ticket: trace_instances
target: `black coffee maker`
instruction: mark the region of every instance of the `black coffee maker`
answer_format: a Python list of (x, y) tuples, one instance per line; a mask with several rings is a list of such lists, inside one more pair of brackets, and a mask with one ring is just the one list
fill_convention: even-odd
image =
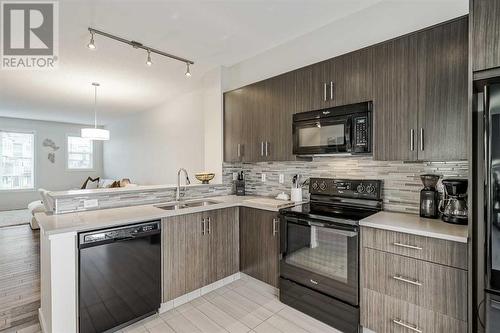
[(420, 176), (424, 187), (420, 192), (420, 216), (427, 218), (439, 218), (439, 209), (438, 211), (439, 203), (439, 193), (437, 190), (436, 186), (440, 178), (440, 175), (428, 174), (424, 174)]
[(468, 186), (468, 182), (467, 179), (460, 179), (457, 178), (453, 179), (445, 179), (442, 181), (444, 189), (444, 194), (442, 202), (441, 200), (440, 210), (442, 214), (442, 220), (449, 223), (465, 225), (468, 224), (467, 190)]

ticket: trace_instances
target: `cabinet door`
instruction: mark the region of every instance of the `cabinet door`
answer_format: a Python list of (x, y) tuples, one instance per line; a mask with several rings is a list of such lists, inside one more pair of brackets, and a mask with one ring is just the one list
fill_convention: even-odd
[(295, 89), (295, 72), (290, 72), (267, 80), (267, 97), (264, 109), (266, 111), (265, 122), (269, 125), (267, 129), (265, 153), (266, 160), (273, 161), (283, 161), (294, 160), (292, 134), (292, 118), (295, 111), (294, 97)]
[(238, 213), (237, 208), (229, 208), (227, 209), (213, 210), (206, 213), (205, 215), (208, 220), (208, 233), (207, 237), (210, 241), (208, 250), (210, 267), (207, 271), (209, 279), (205, 278), (205, 284), (209, 284), (236, 273), (239, 271), (239, 236)]
[(273, 286), (278, 287), (279, 273), (279, 237), (278, 233), (279, 227), (275, 221), (278, 217), (277, 213), (273, 212), (250, 208), (242, 207), (240, 210), (240, 228), (239, 232), (240, 238), (240, 271)]
[(324, 61), (319, 63), (308, 66), (295, 71), (296, 93), (295, 98), (296, 112), (303, 112), (321, 109), (329, 107), (332, 105), (329, 88), (330, 78), (330, 65), (328, 61)]
[(328, 82), (333, 82), (332, 91), (327, 94), (332, 94), (331, 106), (336, 106), (369, 101), (373, 99), (373, 83), (372, 78), (373, 56), (373, 48), (367, 48), (353, 52), (334, 58), (329, 61), (329, 78)]
[(416, 60), (416, 41), (407, 37), (402, 37), (373, 47), (374, 60), (373, 75), (374, 96), (373, 100), (374, 106), (373, 118), (374, 130), (374, 160), (396, 160), (411, 161), (417, 159), (416, 131), (418, 126), (417, 87)]
[(419, 141), (418, 159), (428, 161), (437, 160), (441, 161), (452, 160), (461, 160), (467, 158), (467, 143), (468, 73), (468, 18), (458, 20), (417, 34), (418, 70)]
[(164, 289), (164, 301), (168, 301), (201, 287), (203, 283), (203, 271), (205, 263), (202, 250), (202, 215), (198, 213), (166, 218), (163, 223), (163, 231), (164, 253), (163, 257), (164, 265)]
[(241, 161), (244, 148), (243, 132), (244, 99), (244, 89), (239, 89), (237, 90), (231, 91), (224, 94), (224, 134), (223, 132), (224, 140), (224, 161), (229, 162)]
[(268, 108), (271, 93), (269, 87), (269, 80), (264, 80), (248, 86), (249, 92), (249, 97), (248, 110), (249, 114), (248, 122), (252, 127), (252, 134), (249, 145), (251, 150), (247, 156), (250, 159), (245, 159), (245, 161), (266, 161), (267, 157), (265, 153), (265, 143), (268, 139), (271, 129), (271, 125), (268, 120), (269, 119)]
[(473, 70), (476, 71), (499, 67), (500, 65), (500, 2), (497, 0), (475, 0), (471, 1), (472, 37), (472, 62)]

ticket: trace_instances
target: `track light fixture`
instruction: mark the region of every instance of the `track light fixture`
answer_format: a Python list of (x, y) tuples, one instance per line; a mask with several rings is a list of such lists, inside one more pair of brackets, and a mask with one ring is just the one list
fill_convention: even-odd
[(91, 36), (90, 41), (87, 46), (88, 48), (92, 50), (96, 49), (96, 48), (94, 40), (94, 32), (91, 31)]
[(153, 53), (173, 59), (185, 63), (187, 67), (185, 73), (186, 77), (191, 77), (190, 69), (190, 65), (194, 65), (193, 61), (170, 54), (150, 47), (146, 46), (139, 42), (129, 40), (89, 27), (88, 30), (90, 32), (91, 36), (89, 44), (87, 45), (89, 49), (95, 49), (96, 47), (94, 41), (94, 35), (97, 34), (131, 46), (136, 49), (142, 49), (147, 51), (147, 59), (146, 63), (148, 66), (152, 66), (151, 53)]

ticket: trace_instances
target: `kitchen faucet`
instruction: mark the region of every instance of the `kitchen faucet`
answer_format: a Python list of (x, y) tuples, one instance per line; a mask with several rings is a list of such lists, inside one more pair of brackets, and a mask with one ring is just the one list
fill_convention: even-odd
[(180, 178), (181, 172), (184, 172), (186, 180), (186, 185), (190, 185), (190, 182), (188, 174), (186, 170), (187, 169), (181, 168), (178, 171), (177, 176), (177, 180), (176, 197), (176, 201), (180, 201)]

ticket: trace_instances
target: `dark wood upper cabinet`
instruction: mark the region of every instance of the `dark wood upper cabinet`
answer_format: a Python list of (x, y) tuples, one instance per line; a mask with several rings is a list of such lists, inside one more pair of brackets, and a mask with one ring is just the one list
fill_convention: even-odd
[(224, 119), (223, 123), (224, 133), (224, 160), (227, 162), (235, 162), (242, 161), (245, 155), (247, 146), (247, 139), (250, 135), (250, 128), (246, 126), (245, 117), (247, 117), (247, 101), (248, 97), (247, 94), (248, 88), (244, 87), (239, 89), (225, 93), (224, 96)]
[(334, 58), (329, 61), (329, 78), (327, 86), (329, 90), (327, 96), (331, 98), (330, 106), (336, 106), (356, 103), (373, 100), (373, 83), (372, 79), (373, 71), (373, 48), (367, 48), (356, 51)]
[(416, 56), (416, 40), (407, 36), (377, 45), (373, 48), (374, 60), (373, 80), (374, 96), (373, 100), (374, 106), (374, 160), (417, 160), (416, 132), (418, 124), (417, 89)]
[(471, 0), (470, 6), (471, 10), (472, 38), (472, 63), (473, 71), (476, 71), (500, 67), (500, 1), (496, 0)]
[(331, 78), (330, 67), (330, 61), (324, 61), (296, 70), (295, 73), (295, 98), (296, 112), (304, 112), (326, 108), (332, 106), (332, 101), (330, 87)]
[(418, 159), (426, 161), (438, 160), (443, 161), (467, 158), (467, 144), (468, 74), (468, 19), (467, 17), (417, 33), (418, 85), (419, 128)]

